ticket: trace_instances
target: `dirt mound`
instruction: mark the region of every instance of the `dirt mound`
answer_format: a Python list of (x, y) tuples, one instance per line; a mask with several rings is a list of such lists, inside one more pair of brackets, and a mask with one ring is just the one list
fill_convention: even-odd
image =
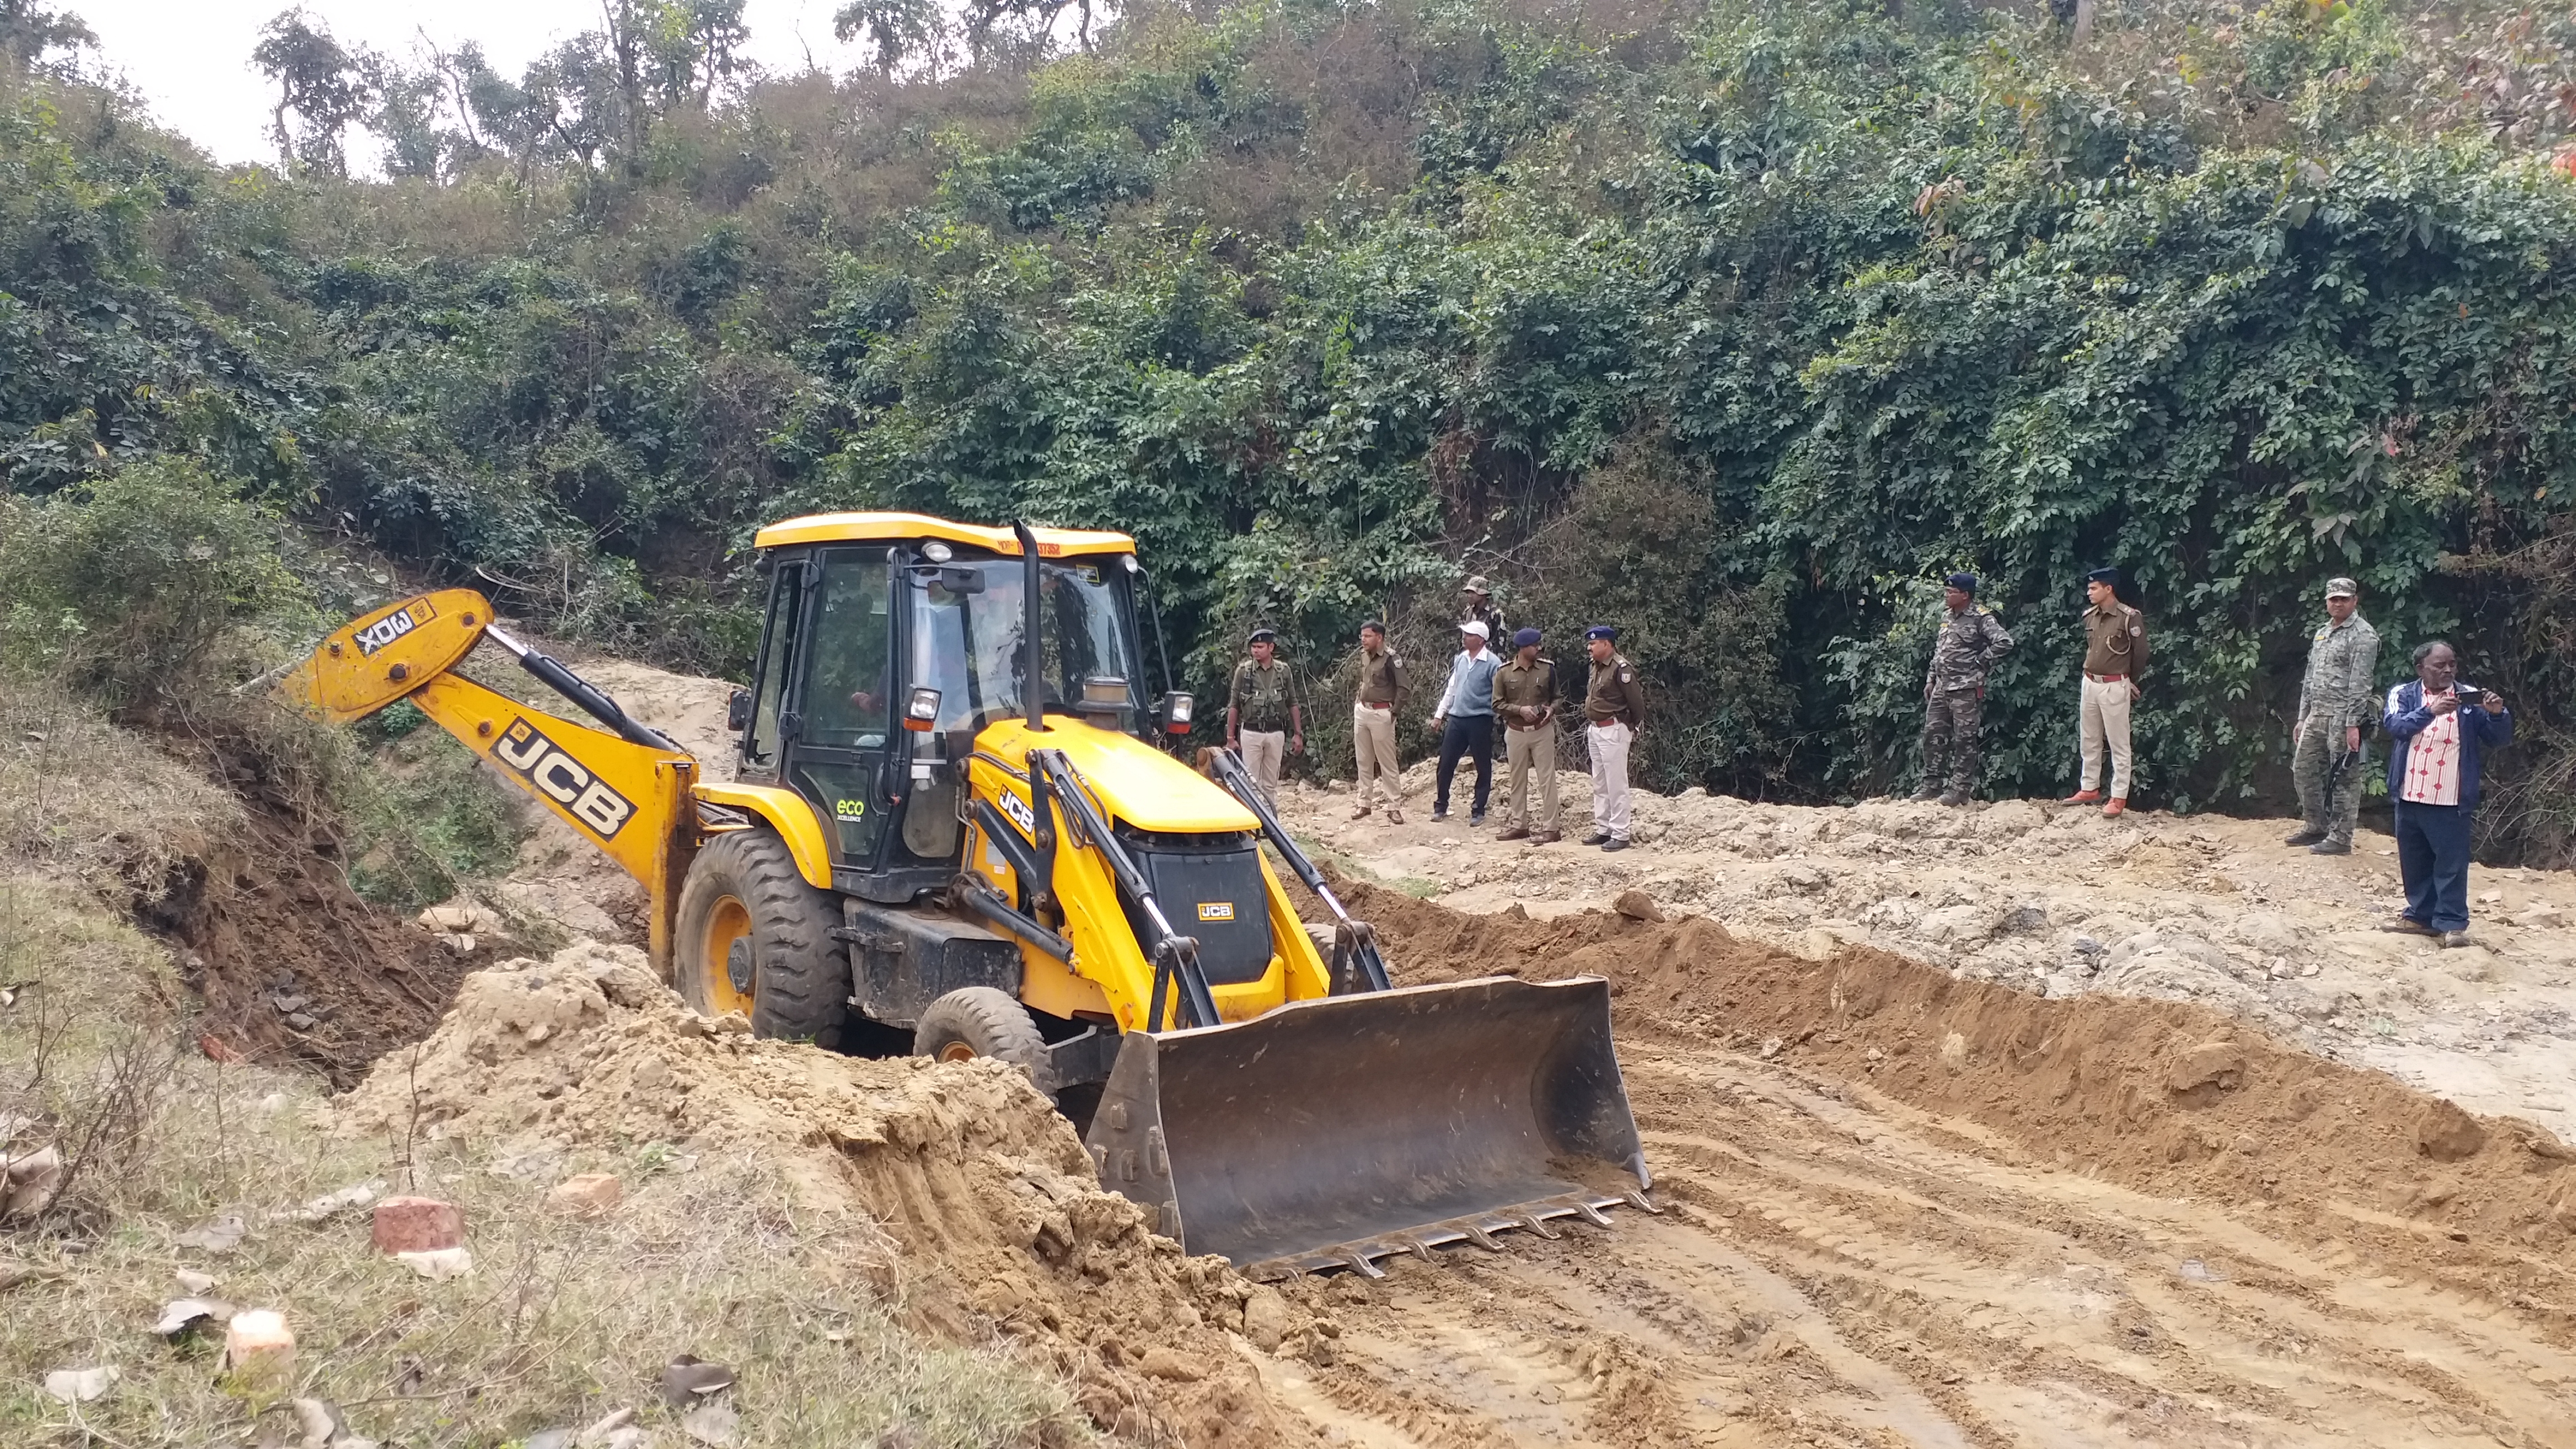
[(274, 1065), (299, 1062), (317, 1068), (336, 1087), (348, 1087), (383, 1053), (428, 1034), (463, 975), (492, 954), (489, 948), (459, 957), (405, 918), (357, 897), (337, 865), (336, 844), (255, 803), (243, 845), (219, 847), (180, 866), (160, 898), (142, 905), (142, 917), (183, 944), (183, 976), (202, 998), (208, 1049)]
[(1960, 1133), (2049, 1164), (2157, 1193), (2268, 1207), (2310, 1217), (2323, 1235), (2358, 1241), (2454, 1283), (2556, 1306), (2576, 1295), (2576, 1150), (2519, 1118), (2478, 1118), (2379, 1073), (2323, 1060), (2195, 1004), (2094, 994), (2058, 1001), (1951, 975), (1871, 948), (1844, 948), (1820, 963), (1737, 937), (1703, 917), (1656, 924), (1605, 911), (1534, 921), (1511, 912), (1476, 917), (1353, 881), (1345, 899), (1378, 927), (1397, 976), (1411, 983), (1501, 972), (1540, 978), (1591, 972), (1611, 979), (1624, 1031), (1667, 1032), (1740, 1050), (1957, 1120)]
[(1136, 1205), (1100, 1189), (1072, 1128), (1018, 1073), (1000, 1064), (851, 1059), (800, 1045), (754, 1040), (738, 1017), (708, 1022), (655, 980), (633, 948), (581, 943), (543, 962), (521, 958), (466, 977), (439, 1029), (420, 1045), (389, 1054), (337, 1108), (341, 1129), (373, 1135), (461, 1138), (488, 1145), (500, 1160), (540, 1158), (580, 1142), (673, 1142), (684, 1152), (720, 1145), (764, 1149), (784, 1164), (812, 1210), (875, 1221), (891, 1241), (870, 1282), (918, 1321), (964, 1341), (1004, 1333), (1084, 1385), (1083, 1404), (1104, 1428), (1198, 1445), (1298, 1443), (1302, 1431), (1278, 1418), (1225, 1332), (1244, 1330), (1247, 1302), (1277, 1306), (1215, 1258), (1186, 1259), (1172, 1241), (1150, 1234)]

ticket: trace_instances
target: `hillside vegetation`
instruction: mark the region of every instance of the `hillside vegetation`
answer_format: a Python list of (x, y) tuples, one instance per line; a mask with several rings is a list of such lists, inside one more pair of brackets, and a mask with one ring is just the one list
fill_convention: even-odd
[[(883, 61), (874, 74), (755, 78), (733, 62), (721, 4), (615, 0), (607, 28), (509, 79), (470, 52), (401, 62), (345, 54), (300, 20), (272, 27), (288, 166), (220, 170), (31, 42), (0, 106), (0, 457), (21, 534), (132, 469), (194, 468), (245, 506), (490, 591), (548, 628), (704, 671), (741, 673), (754, 627), (749, 531), (797, 510), (869, 505), (1128, 528), (1140, 537), (1190, 682), (1213, 693), (1245, 626), (1275, 624), (1322, 692), (1358, 621), (1384, 611), (1427, 652), (1462, 571), (1494, 574), (1513, 615), (1556, 631), (1617, 621), (1659, 702), (1642, 763), (1653, 782), (1825, 799), (1908, 782), (1926, 632), (1941, 572), (1970, 567), (2022, 639), (1989, 697), (1990, 779), (2000, 793), (2064, 787), (2081, 572), (2122, 565), (2159, 638), (2139, 727), (2149, 803), (2231, 809), (2281, 791), (2300, 658), (2323, 578), (2358, 575), (2396, 677), (2405, 647), (2440, 633), (2522, 710), (2526, 743), (2487, 819), (2497, 848), (2563, 856), (2572, 837), (2576, 441), (2565, 421), (2576, 325), (2576, 185), (2553, 161), (2576, 117), (2576, 18), (2491, 4), (2103, 2), (2086, 14), (1889, 3), (1261, 3), (1088, 12), (973, 11), (949, 34), (901, 5), (844, 12)], [(9, 640), (46, 662), (83, 629), (80, 589), (33, 598), (11, 578)], [(382, 181), (340, 175), (370, 132), (389, 147)]]

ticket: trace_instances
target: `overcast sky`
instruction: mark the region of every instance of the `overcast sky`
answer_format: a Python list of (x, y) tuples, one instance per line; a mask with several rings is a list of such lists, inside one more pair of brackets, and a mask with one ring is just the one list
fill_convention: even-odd
[[(227, 163), (276, 160), (266, 129), (273, 96), (249, 60), (261, 27), (293, 0), (57, 0), (61, 7), (81, 16), (100, 39), (99, 61), (124, 75), (147, 99), (156, 117)], [(423, 31), (443, 47), (478, 40), (496, 68), (515, 79), (521, 68), (553, 44), (601, 24), (599, 0), (439, 0), (435, 5), (381, 0), (305, 0), (303, 7), (345, 45), (360, 44), (393, 55), (409, 56)], [(856, 63), (854, 52), (833, 40), (831, 15), (846, 0), (748, 0), (751, 58), (774, 71), (802, 71), (808, 59), (838, 73)], [(353, 146), (352, 165), (362, 165), (361, 149)]]

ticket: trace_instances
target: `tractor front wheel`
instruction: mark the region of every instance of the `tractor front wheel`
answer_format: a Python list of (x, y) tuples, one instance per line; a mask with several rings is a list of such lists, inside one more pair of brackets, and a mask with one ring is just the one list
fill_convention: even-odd
[(846, 955), (831, 935), (842, 915), (833, 896), (804, 882), (784, 841), (771, 830), (755, 828), (720, 832), (698, 851), (683, 882), (677, 912), (675, 988), (699, 1012), (713, 1016), (736, 1010), (748, 1017), (757, 1036), (838, 1046), (847, 1011), (849, 984)]
[(914, 1053), (941, 1061), (962, 1061), (985, 1057), (1009, 1062), (1037, 1081), (1046, 1061), (1046, 1045), (1027, 1007), (1009, 994), (993, 987), (965, 987), (950, 992), (933, 1001), (921, 1018), (915, 1033)]

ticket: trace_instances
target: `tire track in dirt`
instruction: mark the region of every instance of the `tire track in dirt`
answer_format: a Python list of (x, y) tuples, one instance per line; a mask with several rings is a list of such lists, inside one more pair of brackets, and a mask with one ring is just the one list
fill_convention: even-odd
[[(1419, 1446), (1620, 1446), (2501, 1445), (2576, 1447), (2576, 1343), (2551, 1305), (2570, 1266), (2567, 1240), (2530, 1220), (2560, 1161), (2490, 1121), (2488, 1145), (2456, 1161), (2419, 1163), (2407, 1114), (2430, 1109), (2398, 1084), (2245, 1039), (2245, 1081), (2287, 1096), (2304, 1087), (2341, 1111), (2247, 1116), (2246, 1091), (2165, 1093), (2162, 1037), (2202, 1026), (2185, 1008), (2146, 1002), (1999, 1003), (2013, 1013), (1938, 1073), (1881, 1071), (1908, 964), (1873, 958), (1824, 989), (1833, 967), (1779, 964), (1696, 921), (1658, 928), (1598, 919), (1557, 925), (1556, 953), (1621, 980), (1621, 1057), (1664, 1214), (1615, 1213), (1611, 1231), (1569, 1225), (1557, 1241), (1510, 1234), (1504, 1251), (1392, 1262), (1382, 1284), (1342, 1276), (1291, 1285), (1300, 1305), (1333, 1325), (1326, 1367), (1270, 1360), (1264, 1383), (1330, 1441)], [(1414, 980), (1475, 960), (1514, 970), (1472, 921), (1425, 905), (1369, 900)], [(2077, 1114), (2043, 1044), (2088, 1032), (2087, 1090), (2125, 1102), (2115, 1078), (2153, 1070), (2157, 1103)], [(2198, 1142), (2175, 1126), (2235, 1113), (2209, 1130), (2261, 1141), (2212, 1158), (2155, 1144)], [(1765, 1037), (1734, 1050), (1704, 1007), (1721, 990)], [(1927, 971), (1940, 1011), (1985, 1009), (1985, 999)], [(1695, 978), (1667, 993), (1676, 933), (1690, 933)], [(1808, 1006), (1760, 985), (1772, 969), (1795, 971)], [(1925, 1014), (1907, 1028), (1941, 1043), (1943, 1018)]]

